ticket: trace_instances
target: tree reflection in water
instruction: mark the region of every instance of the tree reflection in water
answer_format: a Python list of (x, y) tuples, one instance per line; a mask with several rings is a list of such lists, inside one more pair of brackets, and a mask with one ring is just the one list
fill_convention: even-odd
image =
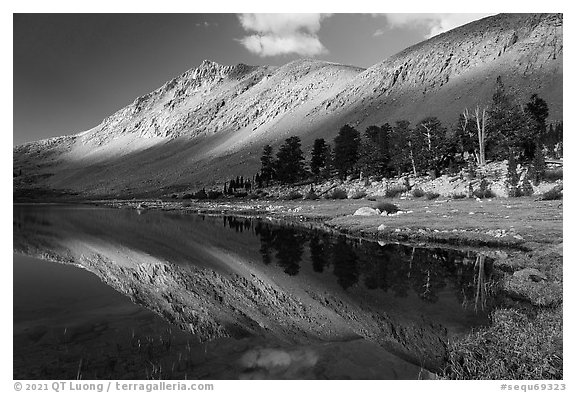
[(326, 235), (322, 236), (316, 233), (310, 238), (309, 243), (310, 255), (312, 263), (313, 269), (316, 272), (322, 273), (329, 264), (330, 242), (329, 236)]
[(304, 248), (305, 236), (294, 228), (285, 228), (282, 230), (276, 230), (273, 242), (273, 246), (276, 251), (276, 257), (278, 265), (284, 268), (284, 272), (290, 275), (294, 275), (298, 274)]
[(337, 278), (338, 282), (345, 290), (358, 282), (359, 274), (357, 260), (357, 256), (352, 246), (346, 241), (346, 236), (340, 235), (337, 239), (333, 249), (333, 256), (332, 260), (333, 266), (333, 273)]
[(242, 219), (227, 217), (224, 221), (224, 225), (238, 232), (252, 229), (251, 233), (259, 238), (261, 259), (266, 266), (274, 260), (288, 275), (298, 275), (307, 242), (309, 254), (305, 257), (315, 273), (332, 273), (341, 287), (345, 289), (360, 285), (372, 290), (380, 290), (393, 293), (396, 297), (407, 297), (411, 292), (427, 302), (434, 303), (438, 301), (440, 293), (447, 290), (454, 291), (464, 307), (472, 304), (475, 310), (482, 311), (488, 307), (488, 291), (494, 280), (491, 260), (482, 255), (447, 249), (417, 247), (394, 244), (380, 244), (375, 242), (350, 239), (342, 235), (333, 236), (321, 231), (304, 229), (267, 223), (257, 219)]

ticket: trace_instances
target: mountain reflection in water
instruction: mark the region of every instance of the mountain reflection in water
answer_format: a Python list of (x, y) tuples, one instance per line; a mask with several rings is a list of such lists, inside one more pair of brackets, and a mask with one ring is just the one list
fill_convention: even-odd
[[(491, 304), (490, 293), (495, 277), (491, 260), (475, 253), (436, 248), (422, 248), (354, 239), (293, 225), (274, 223), (266, 219), (97, 208), (84, 206), (14, 206), (14, 253), (83, 268), (136, 304), (160, 316), (166, 322), (146, 316), (149, 331), (157, 332), (155, 360), (162, 365), (165, 378), (195, 377), (200, 378), (417, 378), (422, 367), (432, 371), (442, 367), (447, 339), (487, 323)], [(22, 363), (17, 375), (27, 377), (75, 378), (80, 359), (87, 368), (83, 376), (102, 376), (102, 359), (89, 359), (102, 344), (99, 340), (115, 336), (105, 326), (121, 329), (137, 346), (138, 320), (134, 326), (123, 326), (133, 320), (122, 312), (130, 309), (126, 303), (115, 316), (97, 313), (72, 315), (66, 303), (38, 293), (35, 297), (19, 297), (14, 303), (15, 356), (19, 359), (55, 359), (60, 368)], [(35, 281), (28, 279), (40, 269), (14, 268), (16, 293), (27, 294), (40, 292), (26, 287)], [(167, 364), (181, 358), (175, 346), (165, 349), (163, 342), (186, 342), (186, 364)], [(75, 342), (60, 342), (65, 330), (88, 332)], [(56, 285), (55, 272), (34, 279), (47, 282), (44, 291), (52, 291), (50, 284)], [(74, 311), (92, 308), (80, 296), (74, 303)], [(167, 338), (163, 332), (178, 327), (191, 339), (174, 334)], [(209, 356), (191, 355), (205, 345), (213, 349)], [(118, 356), (140, 356), (130, 347), (122, 349)], [(61, 295), (74, 300), (76, 290), (71, 287)], [(69, 360), (60, 358), (62, 344), (70, 351)], [(46, 264), (47, 272), (57, 271), (46, 262), (37, 261)], [(37, 340), (38, 332), (52, 332)], [(97, 286), (82, 286), (89, 292)], [(64, 360), (76, 363), (72, 368)]]

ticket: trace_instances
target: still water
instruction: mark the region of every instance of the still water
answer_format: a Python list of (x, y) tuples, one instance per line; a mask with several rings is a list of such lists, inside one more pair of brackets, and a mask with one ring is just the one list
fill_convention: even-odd
[(490, 259), (472, 253), (443, 249), (418, 248), (351, 239), (262, 219), (181, 214), (174, 212), (120, 210), (85, 206), (44, 206), (14, 205), (14, 378), (45, 379), (57, 378), (170, 379), (296, 378), (303, 379), (422, 379), (442, 367), (447, 339), (488, 323), (491, 300), (488, 295), (495, 280)]

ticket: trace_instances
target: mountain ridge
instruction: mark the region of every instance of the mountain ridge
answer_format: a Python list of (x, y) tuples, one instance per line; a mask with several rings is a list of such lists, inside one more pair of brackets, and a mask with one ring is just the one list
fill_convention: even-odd
[(258, 170), (261, 147), (267, 143), (277, 146), (288, 136), (299, 135), (306, 150), (317, 136), (332, 140), (340, 126), (349, 123), (363, 131), (364, 127), (405, 118), (414, 122), (429, 115), (438, 116), (449, 127), (464, 108), (489, 102), (497, 76), (502, 76), (504, 81), (521, 100), (536, 92), (549, 102), (551, 119), (562, 119), (562, 14), (502, 14), (480, 20), (439, 35), (408, 48), (366, 69), (311, 59), (299, 59), (279, 67), (239, 65), (224, 65), (208, 60), (170, 80), (156, 90), (139, 97), (92, 129), (75, 135), (52, 138), (14, 147), (14, 171), (23, 170), (23, 179), (15, 178), (15, 187), (35, 187), (73, 190), (86, 195), (132, 195), (176, 188), (215, 184), (238, 174), (251, 174)]

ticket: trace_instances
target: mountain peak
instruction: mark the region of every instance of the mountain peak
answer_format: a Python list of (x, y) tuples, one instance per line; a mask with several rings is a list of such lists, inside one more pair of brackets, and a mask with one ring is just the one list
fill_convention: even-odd
[(427, 116), (436, 116), (448, 127), (464, 109), (490, 102), (496, 77), (500, 75), (521, 102), (535, 92), (548, 102), (551, 121), (562, 119), (562, 63), (563, 53), (562, 14), (504, 14), (476, 21), (413, 46), (366, 69), (311, 59), (299, 59), (282, 66), (225, 65), (206, 59), (152, 92), (144, 95), (105, 120), (101, 125), (80, 137), (33, 144), (14, 151), (14, 168), (22, 169), (28, 176), (22, 185), (54, 189), (67, 189), (93, 195), (128, 190), (158, 192), (160, 188), (193, 184), (214, 184), (235, 173), (255, 173), (259, 167), (258, 153), (265, 144), (276, 145), (288, 136), (299, 135), (306, 150), (318, 136), (330, 140), (342, 124), (350, 124), (360, 130), (370, 125), (389, 123), (402, 119), (416, 122)]
[(206, 68), (219, 67), (223, 67), (223, 65), (216, 62), (208, 59), (204, 59), (198, 68)]

